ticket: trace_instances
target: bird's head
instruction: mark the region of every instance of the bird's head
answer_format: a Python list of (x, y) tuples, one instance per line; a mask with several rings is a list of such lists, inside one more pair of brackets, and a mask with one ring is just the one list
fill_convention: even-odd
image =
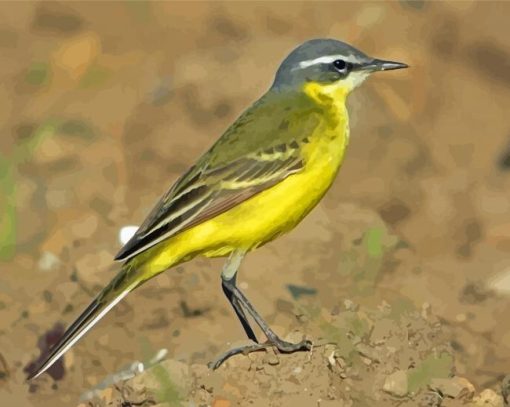
[(379, 71), (393, 70), (408, 67), (403, 63), (383, 60), (370, 57), (350, 45), (343, 42), (331, 39), (313, 39), (302, 44), (292, 51), (282, 63), (277, 72), (273, 86), (274, 90), (282, 90), (289, 89), (300, 90), (312, 87), (317, 91), (325, 94), (332, 93), (347, 96), (354, 88), (358, 86), (372, 73)]

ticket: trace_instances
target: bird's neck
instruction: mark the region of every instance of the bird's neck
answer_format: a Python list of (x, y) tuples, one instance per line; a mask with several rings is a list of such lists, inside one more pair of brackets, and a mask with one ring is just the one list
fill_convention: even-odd
[(348, 113), (346, 107), (346, 98), (351, 90), (344, 84), (337, 83), (326, 85), (320, 84), (313, 82), (309, 82), (304, 86), (303, 91), (322, 111), (322, 116), (328, 123), (330, 128), (335, 130), (331, 133), (335, 138), (339, 135), (345, 136), (348, 141), (349, 127)]
[(304, 93), (317, 104), (328, 110), (343, 114), (345, 111), (345, 106), (346, 98), (351, 89), (343, 83), (335, 83), (326, 85), (315, 82), (306, 83), (303, 88)]

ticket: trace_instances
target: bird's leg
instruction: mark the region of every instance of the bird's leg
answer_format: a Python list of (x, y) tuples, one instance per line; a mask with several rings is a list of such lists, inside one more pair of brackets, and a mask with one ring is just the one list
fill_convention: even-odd
[[(231, 291), (226, 288), (226, 284), (224, 280), (222, 280), (222, 287), (224, 292), (226, 296), (233, 308), (236, 314), (242, 325), (245, 332), (249, 339), (253, 340), (254, 342), (258, 343), (256, 336), (247, 319), (243, 309), (240, 305), (238, 299), (233, 296)], [(236, 276), (234, 276), (231, 281), (234, 286), (236, 285)]]
[(238, 299), (233, 296), (232, 291), (227, 288), (227, 284), (232, 284), (235, 288), (236, 282), (237, 272), (242, 259), (244, 257), (244, 253), (237, 252), (233, 252), (226, 264), (222, 273), (222, 287), (226, 297), (232, 306), (238, 318), (239, 319), (248, 338), (258, 343), (256, 336), (247, 319), (243, 309), (240, 305)]
[[(244, 322), (249, 326), (242, 308), (252, 316), (252, 317), (259, 326), (267, 338), (267, 342), (261, 344), (257, 343), (236, 348), (230, 350), (218, 358), (211, 366), (214, 369), (218, 368), (223, 362), (232, 356), (241, 353), (246, 354), (273, 346), (283, 353), (289, 353), (302, 350), (310, 350), (312, 345), (310, 341), (306, 340), (294, 344), (283, 340), (273, 331), (258, 313), (245, 296), (237, 287), (235, 283), (235, 273), (229, 277), (225, 272), (222, 275), (222, 286), (226, 294), (233, 306), (244, 327)], [(250, 335), (245, 327), (245, 330), (251, 339)], [(237, 269), (239, 265), (240, 260), (238, 260)], [(253, 334), (250, 326), (250, 332)], [(242, 314), (242, 318), (238, 315)]]
[(266, 348), (269, 343), (269, 346), (275, 346), (280, 352), (288, 353), (300, 350), (309, 350), (312, 345), (310, 341), (304, 340), (296, 344), (285, 341), (278, 337), (276, 333), (272, 330), (255, 309), (243, 293), (234, 285), (227, 284), (226, 283), (227, 289), (231, 290), (233, 297), (237, 299), (247, 313), (249, 313), (264, 333), (268, 340), (268, 344), (260, 344), (265, 346)]

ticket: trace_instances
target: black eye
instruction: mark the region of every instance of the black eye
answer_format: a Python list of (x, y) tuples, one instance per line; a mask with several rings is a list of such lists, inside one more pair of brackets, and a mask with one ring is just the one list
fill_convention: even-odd
[(342, 71), (346, 69), (347, 68), (347, 64), (344, 60), (338, 59), (340, 60), (335, 60), (333, 63), (334, 67), (338, 70)]

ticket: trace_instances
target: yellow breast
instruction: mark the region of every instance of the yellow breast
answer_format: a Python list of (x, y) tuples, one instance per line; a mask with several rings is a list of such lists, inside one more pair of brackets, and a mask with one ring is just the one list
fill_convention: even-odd
[(250, 250), (261, 245), (294, 228), (320, 200), (331, 185), (341, 164), (349, 138), (348, 117), (345, 107), (345, 92), (341, 89), (332, 89), (311, 83), (303, 91), (323, 107), (319, 125), (308, 138), (310, 142), (302, 147), (302, 155), (305, 165), (302, 171), (290, 176), (281, 182), (220, 215), (170, 238), (151, 260), (151, 264), (154, 270), (176, 264), (201, 254), (208, 257), (225, 256), (237, 249)]

